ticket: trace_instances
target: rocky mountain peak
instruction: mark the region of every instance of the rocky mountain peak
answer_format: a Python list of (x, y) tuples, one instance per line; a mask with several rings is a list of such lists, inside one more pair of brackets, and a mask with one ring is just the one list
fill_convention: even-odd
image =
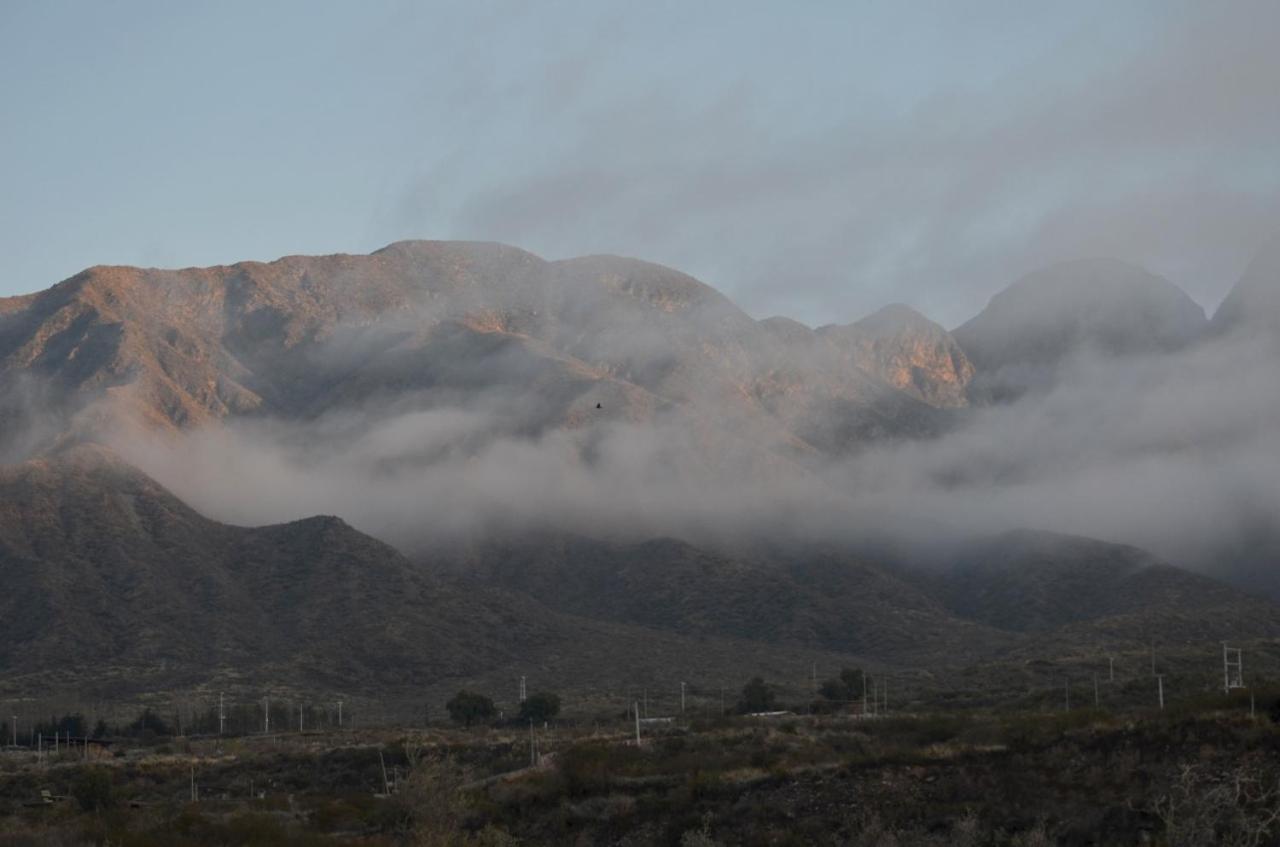
[(1061, 363), (1078, 354), (1125, 355), (1180, 350), (1200, 337), (1208, 326), (1203, 308), (1174, 284), (1133, 264), (1113, 259), (1086, 259), (1066, 262), (1028, 274), (992, 298), (982, 313), (954, 331), (955, 338), (984, 377), (982, 391), (994, 397), (1016, 396), (1029, 389), (1051, 384)]
[(819, 328), (818, 333), (838, 348), (852, 364), (905, 393), (934, 407), (945, 408), (961, 407), (967, 404), (966, 389), (974, 374), (974, 368), (957, 342), (944, 328), (906, 305), (892, 304), (855, 323), (843, 326), (832, 325)]

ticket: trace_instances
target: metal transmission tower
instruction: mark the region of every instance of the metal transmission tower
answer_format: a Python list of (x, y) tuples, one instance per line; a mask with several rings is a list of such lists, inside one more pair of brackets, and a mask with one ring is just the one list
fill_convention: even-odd
[(1230, 690), (1236, 688), (1244, 688), (1242, 653), (1241, 648), (1231, 648), (1223, 641), (1224, 689), (1224, 693), (1229, 694)]

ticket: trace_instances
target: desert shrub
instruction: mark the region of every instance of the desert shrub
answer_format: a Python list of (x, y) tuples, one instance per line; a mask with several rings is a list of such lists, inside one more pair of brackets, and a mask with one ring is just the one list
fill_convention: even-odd
[(367, 811), (356, 806), (345, 798), (331, 798), (324, 801), (314, 809), (311, 819), (315, 826), (323, 831), (330, 831), (354, 828), (362, 823)]
[(914, 721), (909, 730), (911, 741), (920, 746), (926, 746), (951, 741), (959, 735), (964, 727), (964, 722), (958, 718), (954, 717), (935, 715)]
[(681, 834), (680, 841), (680, 847), (721, 847), (721, 843), (711, 836), (711, 815), (704, 815), (700, 826), (694, 829), (688, 829)]
[(558, 770), (564, 781), (565, 789), (571, 796), (602, 792), (608, 789), (612, 776), (631, 772), (639, 762), (639, 755), (634, 747), (615, 747), (602, 744), (580, 744), (570, 748), (559, 755)]
[(1161, 822), (1166, 840), (1170, 847), (1197, 847), (1204, 844), (1255, 845), (1270, 843), (1268, 838), (1280, 830), (1280, 779), (1274, 774), (1244, 763), (1225, 773), (1199, 765), (1182, 765), (1169, 782), (1167, 790), (1156, 799), (1150, 810)]
[(701, 800), (713, 797), (722, 791), (724, 787), (723, 779), (719, 773), (708, 771), (695, 771), (688, 776), (687, 785), (691, 799)]
[(285, 820), (275, 814), (255, 812), (233, 816), (226, 823), (222, 843), (232, 843), (246, 847), (275, 847), (275, 845), (290, 845), (290, 847), (311, 847), (311, 845), (328, 845), (332, 841), (318, 834), (293, 831)]
[(637, 805), (635, 798), (624, 794), (613, 793), (607, 795), (590, 797), (569, 807), (570, 813), (578, 819), (591, 822), (606, 823), (631, 816), (635, 813)]

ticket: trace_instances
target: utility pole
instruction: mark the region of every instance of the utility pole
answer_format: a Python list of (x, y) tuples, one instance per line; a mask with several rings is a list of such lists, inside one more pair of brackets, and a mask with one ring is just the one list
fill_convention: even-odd
[(638, 749), (641, 745), (640, 723), (639, 704), (638, 702), (634, 703), (635, 711), (635, 729), (636, 745)]
[(1162, 674), (1156, 676), (1158, 683), (1158, 697), (1159, 707), (1162, 712), (1164, 709), (1163, 676)]
[(224, 734), (225, 722), (224, 695), (220, 691), (219, 696), (218, 716), (219, 724), (219, 735)]
[(338, 728), (341, 729), (343, 722), (343, 702), (340, 698), (337, 702)]
[(1242, 652), (1241, 648), (1230, 648), (1224, 640), (1223, 645), (1224, 679), (1224, 694), (1228, 694), (1232, 688), (1244, 688)]
[(269, 697), (264, 697), (264, 734), (269, 734), (270, 719), (269, 710)]
[(299, 731), (301, 734), (304, 730), (304, 706), (301, 704), (299, 704)]

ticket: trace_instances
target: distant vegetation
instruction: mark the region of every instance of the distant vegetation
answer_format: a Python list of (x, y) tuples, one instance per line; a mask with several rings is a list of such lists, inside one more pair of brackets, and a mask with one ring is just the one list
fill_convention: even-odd
[(770, 711), (776, 708), (777, 702), (776, 694), (762, 677), (754, 677), (743, 687), (741, 698), (737, 706), (737, 712), (744, 714), (757, 713)]
[[(234, 739), (115, 739), (110, 753), (82, 763), (75, 752), (47, 753), (42, 764), (28, 751), (0, 754), (0, 847), (36, 845), (299, 845), (357, 843), (365, 847), (619, 844), (712, 847), (719, 845), (838, 845), (858, 847), (1040, 847), (1051, 844), (1268, 845), (1280, 836), (1280, 728), (1267, 715), (1269, 707), (1250, 720), (1247, 711), (1153, 712), (1115, 717), (1097, 711), (921, 714), (865, 719), (846, 715), (720, 716), (645, 727), (640, 748), (628, 723), (535, 727), (539, 766), (530, 769), (528, 728), (494, 729), (473, 718), (471, 729), (386, 730)], [(473, 691), (465, 693), (458, 703), (481, 706)], [(134, 723), (154, 731), (159, 725), (140, 716)], [(745, 687), (758, 695), (764, 680), (754, 679)]]
[(560, 699), (558, 695), (547, 692), (541, 692), (530, 695), (520, 706), (519, 715), (520, 721), (546, 722), (560, 713)]
[(494, 718), (497, 713), (494, 703), (488, 696), (465, 690), (458, 693), (445, 705), (452, 719), (468, 728), (477, 723), (486, 722)]

